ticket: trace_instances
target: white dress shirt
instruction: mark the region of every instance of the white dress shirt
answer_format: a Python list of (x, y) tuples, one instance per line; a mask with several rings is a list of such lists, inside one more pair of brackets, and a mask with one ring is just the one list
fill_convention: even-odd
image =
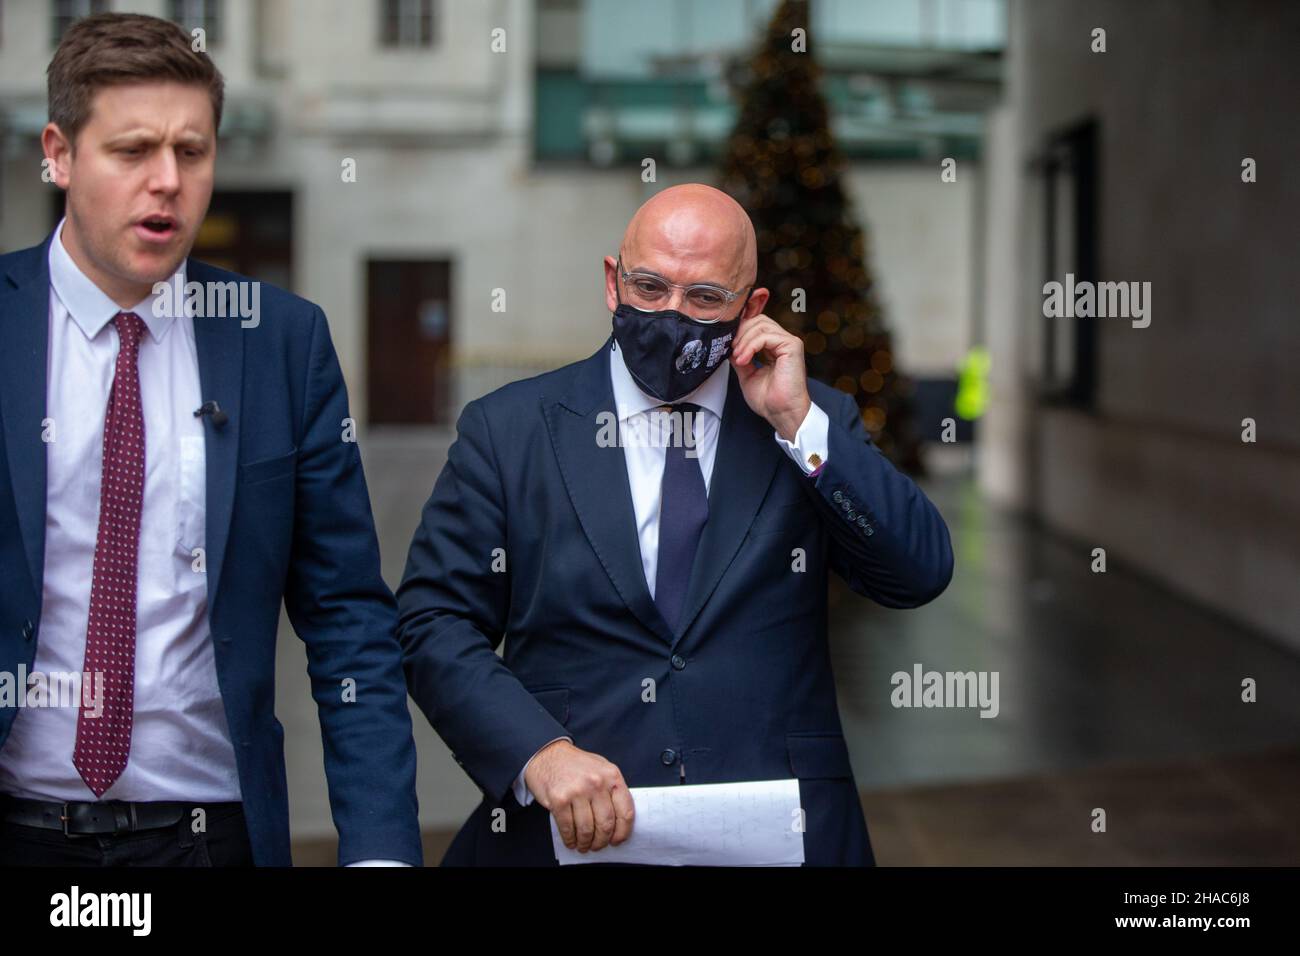
[[(614, 399), (630, 486), (644, 574), (652, 599), (655, 593), (662, 477), (671, 436), (671, 416), (653, 412), (665, 403), (642, 391), (630, 374), (616, 342), (611, 343), (610, 368)], [(695, 447), (708, 494), (729, 383), (729, 362), (724, 361), (701, 385), (678, 401), (698, 404), (703, 410), (694, 417)], [(774, 431), (775, 440), (807, 475), (814, 470), (808, 459), (815, 454), (824, 465), (828, 452), (829, 418), (814, 402), (791, 443)], [(524, 779), (531, 757), (511, 787), (518, 802), (524, 807), (535, 800)]]
[(62, 243), (62, 221), (49, 248), (48, 362), (45, 430), (47, 478), (42, 612), (34, 671), (65, 673), (76, 692), (74, 706), (21, 708), (0, 756), (0, 791), (24, 798), (54, 801), (95, 800), (73, 764), (99, 510), (106, 410), (120, 341), (111, 320), (121, 311), (133, 311), (149, 329), (139, 342), (138, 367), (145, 435), (145, 474), (139, 542), (134, 704), (130, 751), (124, 771), (103, 795), (104, 800), (222, 802), (242, 799), (235, 759), (218, 684), (207, 618), (206, 574), (193, 570), (194, 549), (204, 547), (206, 478), (203, 423), (192, 414), (202, 402), (193, 319), (186, 315), (154, 315), (154, 296), (123, 310), (77, 267)]

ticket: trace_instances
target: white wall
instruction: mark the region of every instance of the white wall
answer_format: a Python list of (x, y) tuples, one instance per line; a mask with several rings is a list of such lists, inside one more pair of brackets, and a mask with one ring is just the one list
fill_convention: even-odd
[[(656, 190), (675, 182), (713, 179), (712, 168), (671, 169), (661, 161), (658, 185), (641, 183), (639, 164), (618, 170), (531, 166), (530, 154), (533, 5), (519, 0), (441, 4), (440, 42), (428, 55), (382, 51), (375, 44), (375, 4), (330, 0), (274, 0), (258, 14), (250, 0), (229, 0), (225, 41), (211, 50), (227, 79), (227, 106), (258, 102), (274, 109), (272, 136), (262, 144), (227, 143), (218, 158), (217, 189), (282, 189), (294, 192), (294, 290), (321, 304), (329, 317), (357, 417), (365, 420), (365, 260), (370, 257), (449, 258), (452, 262), (452, 337), (461, 367), (460, 402), (508, 379), (586, 356), (607, 336), (610, 320), (603, 303), (600, 257), (614, 250), (633, 210)], [(916, 375), (950, 375), (967, 345), (971, 320), (972, 203), (976, 170), (962, 168), (956, 183), (942, 184), (937, 165), (851, 166), (847, 185), (867, 234), (868, 253), (904, 370)], [(40, 241), (45, 233), (50, 186), (39, 183), (40, 148), (13, 142), (0, 185), (0, 241), (7, 250)], [(6, 4), (0, 76), (13, 81), (4, 95), (43, 108), (47, 48), (15, 43), (16, 31), (48, 31), (41, 4)], [(506, 29), (507, 54), (490, 53), (491, 30)], [(161, 0), (137, 0), (117, 8), (160, 13)], [(344, 157), (357, 160), (357, 182), (343, 183), (340, 173)], [(506, 289), (507, 312), (491, 311), (493, 289)], [(258, 70), (269, 62), (284, 78)]]
[[(1291, 172), (1300, 144), (1293, 103), (1300, 76), (1293, 42), (1300, 28), (1300, 5), (1279, 3), (1152, 2), (1140, 4), (1036, 0), (1012, 5), (1007, 96), (1013, 116), (997, 121), (988, 163), (995, 169), (989, 214), (988, 319), (995, 371), (994, 392), (981, 458), (983, 486), (989, 493), (1024, 506), (1081, 541), (1081, 562), (1095, 545), (1193, 598), (1300, 649), (1300, 420), (1300, 377), (1294, 371), (1300, 351), (1300, 275), (1291, 262), (1300, 207), (1300, 184)], [(1033, 270), (1040, 241), (1031, 201), (1037, 183), (1024, 172), (1024, 161), (1049, 130), (1091, 114), (1100, 119), (1100, 278), (1152, 282), (1151, 326), (1142, 330), (1118, 319), (1099, 319), (1098, 414), (1038, 410), (1026, 396), (1024, 343), (1030, 322), (1041, 322), (1041, 277)], [(1241, 182), (1241, 159), (1250, 155), (1259, 163), (1259, 182)], [(1107, 29), (1108, 53), (1089, 52), (1090, 30)], [(1241, 442), (1241, 420), (1258, 421), (1259, 442)], [(1013, 464), (1024, 447), (1029, 449), (1024, 474)]]

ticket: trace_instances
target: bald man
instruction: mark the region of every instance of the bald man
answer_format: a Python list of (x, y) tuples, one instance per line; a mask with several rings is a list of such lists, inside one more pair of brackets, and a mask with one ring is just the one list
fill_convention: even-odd
[(631, 852), (636, 844), (636, 805), (629, 788), (797, 780), (802, 841), (789, 855), (808, 865), (873, 865), (874, 859), (841, 728), (827, 645), (827, 578), (832, 570), (857, 592), (893, 609), (921, 606), (943, 592), (954, 561), (947, 528), (931, 501), (873, 447), (852, 398), (806, 376), (802, 341), (762, 313), (770, 292), (757, 286), (755, 234), (745, 210), (724, 193), (700, 184), (662, 190), (636, 211), (616, 255), (604, 258), (605, 296), (613, 317), (611, 337), (588, 359), (502, 388), (468, 404), (415, 536), (397, 598), (409, 692), (484, 796), (442, 859), (444, 865), (556, 865), (550, 817), (565, 847), (592, 863)]

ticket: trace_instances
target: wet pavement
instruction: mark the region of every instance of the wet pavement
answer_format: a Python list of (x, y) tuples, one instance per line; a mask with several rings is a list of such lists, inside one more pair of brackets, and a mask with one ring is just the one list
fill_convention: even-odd
[[(1179, 596), (1112, 559), (1105, 574), (1090, 571), (1092, 542), (1072, 541), (984, 501), (969, 475), (949, 475), (922, 483), (950, 525), (956, 557), (955, 575), (946, 593), (924, 609), (885, 610), (832, 581), (830, 639), (842, 722), (880, 864), (967, 864), (1300, 863), (1294, 799), (1300, 775), (1300, 660), (1258, 635)], [(285, 728), (296, 861), (332, 865), (335, 847), (323, 776), (319, 730), (307, 680), (303, 647), (282, 619), (276, 712)], [(363, 435), (362, 447), (387, 579), (395, 588), (416, 523), (452, 437), (448, 429), (401, 429)], [(412, 704), (419, 758), (419, 796), (429, 864), (433, 862), (480, 795)], [(913, 674), (918, 665), (923, 672), (970, 672), (997, 677), (997, 716), (980, 717), (981, 707), (894, 707), (895, 673)], [(1242, 702), (1244, 678), (1256, 680), (1258, 701)], [(1097, 807), (1108, 813), (1105, 833), (1092, 828)]]

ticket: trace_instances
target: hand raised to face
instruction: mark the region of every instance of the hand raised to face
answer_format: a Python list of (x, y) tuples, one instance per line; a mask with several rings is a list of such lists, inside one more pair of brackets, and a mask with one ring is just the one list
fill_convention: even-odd
[[(764, 313), (742, 319), (730, 356), (748, 405), (753, 411), (767, 420), (784, 439), (792, 442), (811, 405), (807, 385), (807, 376), (802, 339), (786, 330)], [(756, 357), (762, 362), (762, 368), (753, 364)]]

